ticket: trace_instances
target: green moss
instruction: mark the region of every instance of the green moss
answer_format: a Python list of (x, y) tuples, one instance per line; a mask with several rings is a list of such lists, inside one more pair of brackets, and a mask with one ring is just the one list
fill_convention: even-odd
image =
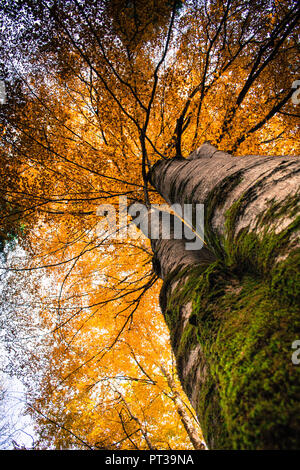
[(272, 222), (276, 219), (278, 219), (287, 215), (290, 217), (298, 216), (297, 215), (299, 212), (299, 195), (296, 194), (289, 197), (285, 200), (283, 204), (278, 202), (274, 199), (269, 202), (269, 206), (267, 210), (261, 213), (258, 219), (258, 225), (262, 226)]
[[(166, 283), (164, 312), (170, 329), (173, 348), (177, 359), (179, 375), (186, 393), (191, 396), (196, 371), (192, 369), (187, 376), (183, 370), (190, 352), (199, 343), (201, 350), (197, 367), (202, 371), (201, 388), (197, 401), (197, 412), (205, 438), (210, 448), (221, 449), (300, 449), (300, 368), (292, 363), (292, 343), (300, 337), (300, 269), (300, 254), (291, 237), (299, 227), (296, 208), (299, 199), (291, 198), (281, 206), (272, 201), (268, 210), (257, 219), (257, 227), (263, 227), (259, 234), (244, 229), (235, 235), (236, 222), (243, 210), (245, 202), (243, 195), (228, 211), (226, 223), (227, 237), (224, 241), (225, 258), (208, 266), (200, 266), (176, 272)], [(192, 313), (184, 330), (180, 331), (182, 307), (192, 301)], [(275, 232), (276, 221), (284, 214), (295, 219), (279, 233)], [(178, 282), (170, 294), (173, 281)]]
[(295, 250), (287, 259), (274, 267), (271, 272), (271, 279), (270, 284), (271, 294), (281, 299), (282, 302), (287, 305), (292, 305), (299, 306), (300, 304), (300, 250)]
[[(171, 334), (171, 343), (173, 348), (176, 353), (180, 345), (179, 340), (184, 343), (188, 353), (191, 347), (188, 348), (187, 344), (189, 340), (188, 336), (184, 331), (180, 331), (180, 325), (181, 309), (183, 305), (185, 305), (192, 300), (191, 293), (196, 287), (199, 275), (199, 271), (204, 271), (208, 267), (204, 265), (202, 266), (197, 266), (193, 268), (189, 267), (182, 269), (178, 269), (172, 272), (165, 280), (160, 295), (160, 303), (162, 311), (165, 312), (165, 319)], [(176, 284), (177, 284), (176, 288), (172, 294), (171, 298), (167, 299), (167, 293), (170, 286)]]
[(300, 395), (299, 370), (291, 363), (291, 344), (299, 334), (299, 312), (293, 308), (283, 307), (271, 294), (268, 286), (262, 284), (258, 287), (257, 280), (248, 278), (243, 281), (242, 290), (236, 294), (231, 292), (223, 297), (219, 303), (215, 305), (216, 312), (219, 312), (218, 326), (208, 342), (207, 327), (211, 332), (210, 326), (202, 322), (198, 324), (201, 339), (205, 338), (205, 350), (211, 364), (212, 375), (219, 385), (221, 409), (233, 449), (288, 448), (298, 448), (300, 443), (299, 426), (300, 410), (298, 400)]
[(216, 234), (210, 222), (213, 220), (213, 214), (217, 207), (222, 207), (226, 199), (226, 195), (230, 192), (242, 181), (243, 175), (243, 170), (229, 176), (222, 181), (222, 183), (209, 194), (205, 203), (205, 222), (204, 226), (206, 239), (208, 240), (209, 246), (219, 259), (224, 259), (224, 249), (222, 245), (222, 241), (218, 234)]
[(299, 311), (292, 307), (282, 306), (272, 294), (272, 286), (264, 283), (257, 285), (257, 280), (246, 276), (241, 283), (234, 277), (225, 276), (221, 265), (216, 263), (205, 271), (199, 270), (197, 286), (195, 283), (196, 273), (194, 269), (191, 281), (185, 282), (183, 294), (178, 287), (175, 297), (171, 296), (166, 313), (171, 329), (175, 318), (171, 316), (180, 314), (179, 300), (181, 294), (185, 300), (182, 305), (193, 298), (193, 318), (197, 325), (188, 324), (179, 339), (177, 331), (173, 330), (173, 345), (178, 363), (178, 370), (187, 393), (191, 392), (190, 385), (181, 368), (191, 350), (200, 343), (206, 371), (197, 406), (197, 411), (205, 437), (214, 448), (252, 449), (269, 448), (297, 448), (300, 444), (299, 426), (300, 412), (298, 399), (300, 395), (299, 370), (291, 361), (291, 344), (298, 337), (300, 328)]
[[(226, 265), (238, 271), (246, 272), (250, 272), (255, 275), (272, 277), (272, 268), (276, 259), (279, 255), (283, 256), (290, 251), (290, 241), (291, 235), (299, 230), (300, 224), (300, 217), (295, 216), (298, 210), (299, 196), (287, 199), (283, 204), (276, 204), (271, 200), (269, 210), (263, 212), (257, 217), (255, 229), (251, 232), (247, 226), (241, 230), (236, 234), (235, 229), (238, 219), (242, 213), (245, 206), (245, 194), (239, 200), (232, 204), (231, 208), (226, 212), (226, 238), (223, 242), (225, 248), (226, 258)], [(291, 218), (291, 223), (283, 230), (276, 234), (276, 222), (281, 219), (283, 213), (286, 218)]]

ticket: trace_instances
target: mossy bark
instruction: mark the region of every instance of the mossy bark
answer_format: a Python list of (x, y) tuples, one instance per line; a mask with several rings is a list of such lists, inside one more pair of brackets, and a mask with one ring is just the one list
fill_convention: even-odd
[[(161, 307), (169, 328), (181, 383), (198, 415), (208, 447), (214, 449), (300, 449), (300, 367), (292, 363), (292, 343), (300, 337), (300, 294), (299, 207), (299, 183), (300, 157), (234, 157), (219, 151), (208, 144), (204, 145), (187, 160), (162, 161), (155, 165), (151, 173), (151, 182), (169, 203), (204, 203), (206, 211), (205, 225), (207, 246), (191, 257), (183, 256), (184, 244), (177, 241), (172, 250), (172, 241), (155, 240), (153, 247), (160, 266), (160, 274), (164, 281), (160, 297)], [(168, 246), (166, 257), (164, 246)], [(170, 253), (174, 259), (170, 263)]]

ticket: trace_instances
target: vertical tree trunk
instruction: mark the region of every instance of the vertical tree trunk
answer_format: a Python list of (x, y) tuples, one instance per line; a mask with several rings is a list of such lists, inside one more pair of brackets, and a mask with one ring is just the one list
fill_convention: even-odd
[(161, 370), (167, 381), (169, 387), (172, 393), (172, 399), (176, 407), (178, 413), (181, 419), (183, 425), (195, 450), (205, 450), (205, 446), (200, 436), (198, 431), (194, 425), (192, 420), (187, 411), (185, 405), (182, 400), (174, 379), (171, 373), (168, 372), (167, 368), (161, 365)]
[(207, 245), (198, 252), (187, 251), (183, 240), (152, 240), (157, 271), (164, 282), (160, 297), (161, 307), (168, 325), (181, 383), (198, 415), (208, 447), (212, 449), (295, 449), (300, 447), (300, 409), (299, 404), (300, 388), (299, 379), (300, 367), (292, 363), (292, 343), (300, 337), (299, 324), (300, 260), (298, 235), (299, 223), (299, 183), (300, 157), (249, 156), (235, 157), (220, 151), (206, 142), (187, 159), (162, 160), (156, 163), (150, 172), (150, 181), (169, 204), (203, 203), (205, 207), (205, 236)]

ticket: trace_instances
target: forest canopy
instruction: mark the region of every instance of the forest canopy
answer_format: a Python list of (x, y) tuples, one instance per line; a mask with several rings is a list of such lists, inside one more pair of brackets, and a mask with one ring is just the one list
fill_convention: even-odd
[[(165, 202), (149, 181), (149, 171), (158, 160), (183, 159), (207, 141), (238, 158), (244, 155), (299, 155), (298, 108), (294, 98), (299, 67), (298, 49), (299, 21), (299, 2), (288, 0), (187, 0), (183, 1), (131, 0), (63, 0), (17, 1), (2, 0), (0, 4), (0, 79), (5, 85), (6, 100), (0, 107), (0, 177), (1, 326), (8, 357), (4, 372), (17, 376), (27, 386), (26, 409), (34, 421), (36, 434), (33, 447), (39, 449), (203, 449), (205, 445), (197, 417), (179, 382), (166, 323), (159, 306), (159, 292), (162, 284), (153, 267), (151, 242), (118, 210), (138, 201), (148, 206)], [(99, 227), (105, 213), (98, 210), (105, 205), (115, 208), (118, 228)]]

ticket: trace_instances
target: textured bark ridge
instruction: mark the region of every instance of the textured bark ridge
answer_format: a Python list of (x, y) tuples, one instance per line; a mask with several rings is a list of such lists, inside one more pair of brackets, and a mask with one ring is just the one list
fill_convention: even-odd
[(300, 158), (288, 156), (255, 156), (233, 157), (205, 143), (187, 159), (162, 160), (155, 164), (150, 175), (151, 183), (169, 204), (203, 203), (205, 207), (205, 236), (207, 245), (198, 252), (186, 252), (184, 242), (179, 240), (155, 240), (152, 244), (159, 273), (164, 282), (160, 297), (161, 307), (168, 325), (182, 385), (197, 412), (209, 449), (296, 449), (300, 447), (300, 366), (292, 363), (292, 343), (300, 337), (300, 291), (299, 208)]

